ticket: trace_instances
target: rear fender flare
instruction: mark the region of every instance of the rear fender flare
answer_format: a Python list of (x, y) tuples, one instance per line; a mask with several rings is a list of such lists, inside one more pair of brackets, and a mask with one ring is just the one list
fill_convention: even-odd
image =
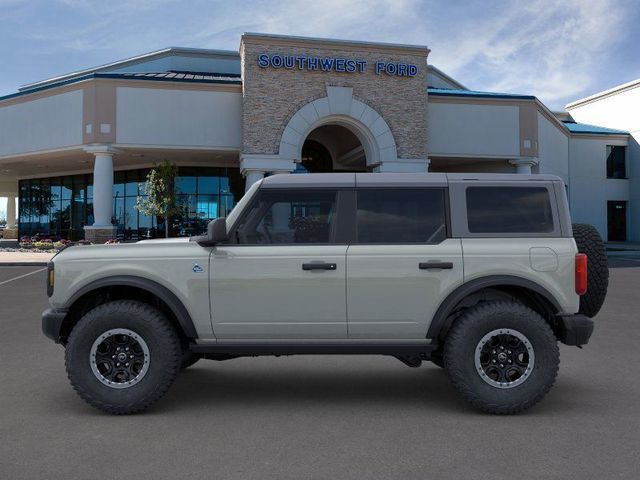
[(449, 315), (453, 312), (455, 307), (468, 296), (483, 289), (491, 287), (518, 287), (527, 289), (540, 295), (552, 305), (556, 313), (562, 311), (558, 302), (550, 292), (533, 281), (520, 277), (508, 275), (495, 275), (472, 280), (460, 286), (450, 293), (440, 305), (433, 317), (427, 333), (427, 338), (437, 340), (443, 332), (446, 332), (449, 326), (448, 321)]

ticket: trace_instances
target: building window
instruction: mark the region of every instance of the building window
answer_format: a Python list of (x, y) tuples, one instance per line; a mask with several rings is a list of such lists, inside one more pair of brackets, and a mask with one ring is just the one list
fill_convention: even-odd
[[(93, 225), (93, 176), (89, 174), (41, 179), (21, 180), (19, 186), (19, 236), (79, 240), (84, 237), (84, 225)], [(244, 182), (237, 168), (181, 168), (177, 172), (176, 186), (178, 190), (178, 202), (182, 213), (171, 219), (171, 235), (176, 236), (196, 235), (206, 231), (207, 224), (211, 219), (227, 215), (244, 193)], [(118, 171), (114, 173), (112, 205), (112, 220), (119, 239), (132, 241), (164, 235), (164, 218), (145, 216), (135, 208), (137, 198), (143, 191), (140, 186), (144, 183), (149, 169)]]
[(607, 159), (607, 178), (618, 179), (623, 179), (627, 178), (626, 173), (626, 146), (615, 146), (609, 145), (606, 147)]
[(75, 175), (62, 177), (25, 180), (21, 180), (19, 184), (19, 235), (39, 238), (66, 239), (77, 240), (83, 238), (84, 232), (83, 228), (87, 223), (87, 215), (92, 212), (92, 190), (90, 195), (87, 189), (87, 185), (92, 183), (92, 175)]

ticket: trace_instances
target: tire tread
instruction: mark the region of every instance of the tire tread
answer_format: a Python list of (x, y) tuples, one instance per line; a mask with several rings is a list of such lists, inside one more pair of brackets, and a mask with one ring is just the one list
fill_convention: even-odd
[[(554, 384), (559, 368), (559, 349), (556, 338), (551, 328), (541, 316), (521, 303), (509, 301), (493, 301), (479, 304), (465, 312), (452, 327), (446, 338), (444, 353), (444, 364), (451, 382), (454, 386), (472, 406), (486, 413), (505, 415), (516, 414), (526, 410), (536, 404), (547, 394)], [(545, 380), (536, 394), (520, 402), (507, 402), (497, 403), (484, 401), (474, 389), (468, 379), (463, 367), (465, 359), (461, 359), (460, 348), (464, 345), (470, 330), (478, 323), (478, 317), (479, 317), (509, 310), (520, 316), (525, 316), (535, 319), (537, 325), (547, 344), (551, 346), (551, 353), (556, 367), (545, 373)]]
[(572, 224), (573, 230), (573, 235), (580, 253), (586, 254), (588, 258), (587, 265), (588, 274), (587, 279), (588, 288), (586, 294), (580, 297), (580, 305), (579, 312), (590, 317), (595, 317), (600, 310), (604, 302), (608, 288), (609, 278), (608, 260), (605, 245), (597, 230), (591, 224)]
[(140, 400), (133, 402), (121, 404), (115, 404), (103, 401), (97, 398), (79, 382), (74, 377), (73, 371), (70, 367), (70, 358), (67, 350), (65, 357), (65, 364), (68, 378), (73, 388), (80, 397), (93, 407), (110, 414), (123, 415), (137, 413), (147, 409), (157, 402), (166, 393), (177, 377), (181, 360), (181, 348), (179, 340), (174, 328), (171, 324), (157, 309), (145, 303), (131, 300), (119, 300), (100, 305), (88, 312), (74, 327), (70, 333), (68, 343), (72, 343), (94, 322), (99, 321), (102, 315), (115, 307), (126, 315), (139, 316), (145, 315), (153, 321), (155, 331), (170, 342), (172, 359), (164, 371), (163, 381), (159, 384), (148, 394)]

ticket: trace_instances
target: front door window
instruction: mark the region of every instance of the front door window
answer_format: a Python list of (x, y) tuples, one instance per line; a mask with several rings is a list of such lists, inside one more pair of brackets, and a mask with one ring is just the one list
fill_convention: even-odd
[(327, 244), (332, 243), (334, 237), (333, 226), (335, 224), (336, 192), (331, 190), (319, 191), (288, 191), (265, 191), (261, 193), (237, 230), (237, 241), (241, 244), (259, 245), (278, 244)]

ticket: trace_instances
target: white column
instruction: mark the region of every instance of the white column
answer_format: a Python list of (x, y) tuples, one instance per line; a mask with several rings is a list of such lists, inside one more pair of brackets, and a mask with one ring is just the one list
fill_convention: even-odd
[(263, 178), (266, 172), (259, 170), (244, 170), (244, 174), (246, 182), (245, 188), (245, 192), (249, 190), (252, 185), (257, 182)]
[(7, 220), (6, 226), (8, 229), (12, 229), (16, 227), (16, 215), (15, 196), (7, 196), (6, 222)]
[(112, 225), (113, 205), (113, 158), (111, 153), (103, 152), (95, 153), (93, 195), (94, 227), (109, 227)]
[(512, 165), (516, 166), (516, 173), (519, 174), (528, 174), (528, 175), (532, 174), (532, 167), (539, 163), (537, 158), (530, 157), (532, 158), (521, 158), (508, 161)]
[[(285, 203), (280, 203), (273, 205), (272, 212), (273, 232), (276, 233), (285, 232), (289, 230), (289, 224), (291, 212), (291, 208), (289, 204)], [(273, 171), (272, 174), (289, 174), (292, 172), (286, 171)]]
[(278, 173), (288, 173), (295, 170), (295, 162), (291, 159), (283, 159), (277, 155), (267, 154), (242, 154), (240, 160), (240, 170), (246, 181), (245, 192), (256, 182), (263, 178), (267, 172)]
[(85, 239), (95, 243), (103, 243), (115, 236), (115, 228), (112, 224), (113, 208), (113, 156), (119, 152), (108, 145), (91, 145), (84, 148), (85, 151), (95, 156), (94, 165), (93, 198), (94, 221), (93, 225), (84, 227), (85, 233)]

